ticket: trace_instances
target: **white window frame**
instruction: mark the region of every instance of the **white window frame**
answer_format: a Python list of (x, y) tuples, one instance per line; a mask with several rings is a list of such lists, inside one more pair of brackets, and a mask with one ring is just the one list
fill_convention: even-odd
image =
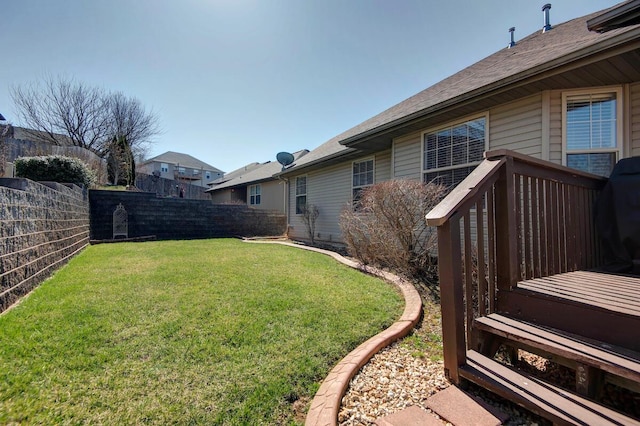
[(259, 184), (249, 185), (249, 204), (252, 205), (260, 205), (261, 203), (261, 185)]
[[(375, 185), (376, 174), (376, 170), (375, 157), (368, 157), (353, 161), (351, 165), (351, 184), (352, 188), (351, 192), (352, 196), (352, 200), (354, 203), (357, 201), (355, 195), (355, 190), (361, 190), (368, 187)], [(372, 181), (370, 184), (358, 185), (354, 185), (353, 180), (354, 182), (354, 173), (353, 168), (355, 164), (365, 163), (366, 162), (372, 162)]]
[(168, 163), (161, 163), (161, 167), (160, 168), (162, 173), (168, 173), (169, 171), (169, 167)]
[[(304, 196), (305, 198), (305, 205), (307, 204), (308, 184), (308, 178), (307, 174), (302, 176), (297, 176), (295, 180), (295, 207), (294, 205), (296, 215), (300, 215), (304, 213), (303, 212), (298, 210), (298, 198)], [(304, 186), (305, 192), (303, 193), (298, 193), (298, 179), (302, 179), (303, 177), (305, 180), (305, 188)]]
[(472, 167), (479, 165), (483, 160), (452, 166), (442, 167), (425, 170), (425, 135), (437, 132), (457, 126), (474, 120), (484, 119), (485, 123), (484, 133), (484, 144), (483, 153), (489, 150), (489, 124), (489, 112), (484, 113), (465, 117), (458, 120), (452, 121), (439, 126), (427, 129), (421, 133), (420, 160), (421, 166), (421, 181), (425, 183), (425, 177), (427, 173), (434, 173), (453, 170), (461, 168)]
[[(566, 91), (562, 93), (562, 165), (567, 166), (567, 160), (568, 154), (614, 153), (616, 154), (616, 162), (623, 158), (623, 122), (624, 118), (623, 99), (623, 91), (621, 86), (610, 87), (594, 88)], [(569, 150), (567, 144), (567, 100), (572, 97), (603, 94), (615, 93), (616, 97), (616, 148), (595, 148), (576, 150)]]

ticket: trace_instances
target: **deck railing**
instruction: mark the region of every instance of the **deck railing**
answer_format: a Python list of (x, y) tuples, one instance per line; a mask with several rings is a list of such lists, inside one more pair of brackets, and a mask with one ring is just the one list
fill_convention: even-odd
[(452, 382), (459, 383), (458, 368), (466, 363), (466, 350), (471, 348), (475, 340), (472, 326), (474, 318), (501, 311), (499, 293), (512, 290), (521, 280), (594, 267), (598, 264), (600, 257), (594, 225), (594, 204), (598, 193), (606, 183), (606, 179), (506, 150), (486, 152), (484, 161), (436, 207), (427, 216), (428, 225), (438, 227), (438, 259), (441, 297), (442, 325), (445, 372)]

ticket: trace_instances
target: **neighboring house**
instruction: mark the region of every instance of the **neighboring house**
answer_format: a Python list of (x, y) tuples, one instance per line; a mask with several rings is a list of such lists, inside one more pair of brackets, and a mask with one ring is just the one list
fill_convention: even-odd
[(424, 182), (437, 181), (453, 187), (481, 162), (484, 151), (503, 148), (606, 176), (618, 159), (640, 154), (640, 25), (622, 26), (637, 20), (640, 1), (634, 0), (597, 13), (572, 20), (532, 34), (459, 72), (324, 143), (277, 176), (288, 180), (290, 237), (298, 239), (307, 239), (306, 231), (299, 212), (301, 203), (315, 204), (321, 212), (316, 223), (317, 241), (342, 241), (339, 219), (342, 208), (349, 208), (362, 189), (375, 183), (391, 179), (416, 179)]
[(167, 179), (175, 180), (182, 183), (205, 187), (213, 181), (223, 176), (223, 172), (216, 168), (187, 154), (169, 151), (138, 164), (136, 168), (138, 172)]
[[(265, 163), (252, 163), (232, 172), (226, 174), (221, 178), (211, 183), (211, 188), (207, 191), (211, 196), (214, 203), (228, 203), (239, 202), (244, 203), (253, 208), (286, 212), (286, 193), (287, 187), (284, 181), (273, 176), (282, 171), (282, 166), (279, 162), (270, 161)], [(292, 154), (294, 158), (293, 166), (310, 151), (302, 150)]]
[(90, 166), (98, 175), (98, 181), (103, 177), (106, 179), (106, 162), (93, 152), (87, 149), (78, 146), (74, 146), (71, 141), (67, 136), (59, 134), (52, 135), (59, 141), (60, 145), (53, 144), (51, 140), (47, 138), (44, 132), (13, 126), (9, 124), (0, 124), (0, 161), (4, 162), (0, 168), (0, 177), (3, 177), (2, 171), (4, 170), (4, 177), (13, 177), (14, 173), (14, 168), (13, 163), (17, 157), (25, 157), (47, 155), (61, 155), (80, 159)]

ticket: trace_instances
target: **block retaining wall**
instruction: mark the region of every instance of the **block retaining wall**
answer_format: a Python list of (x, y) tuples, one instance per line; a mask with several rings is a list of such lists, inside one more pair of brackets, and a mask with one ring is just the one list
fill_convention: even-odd
[(91, 240), (113, 240), (113, 214), (117, 206), (121, 203), (127, 212), (128, 222), (128, 238), (136, 238), (154, 236), (160, 240), (193, 239), (242, 236), (246, 237), (283, 235), (286, 231), (286, 216), (276, 211), (253, 210), (245, 205), (233, 205), (215, 204), (210, 200), (200, 200), (157, 197), (155, 193), (94, 190), (90, 190), (89, 195), (91, 218)]
[(67, 186), (56, 183), (36, 183), (26, 179), (0, 178), (0, 313), (12, 305), (22, 296), (28, 293), (75, 254), (89, 244), (89, 208), (86, 193), (76, 186)]

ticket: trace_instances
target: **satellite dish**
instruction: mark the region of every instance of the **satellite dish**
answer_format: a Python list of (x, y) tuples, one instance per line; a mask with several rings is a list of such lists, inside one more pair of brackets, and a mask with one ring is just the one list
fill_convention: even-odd
[(277, 161), (282, 165), (282, 170), (284, 170), (286, 166), (292, 164), (294, 160), (294, 156), (290, 153), (286, 152), (279, 152), (276, 156)]

